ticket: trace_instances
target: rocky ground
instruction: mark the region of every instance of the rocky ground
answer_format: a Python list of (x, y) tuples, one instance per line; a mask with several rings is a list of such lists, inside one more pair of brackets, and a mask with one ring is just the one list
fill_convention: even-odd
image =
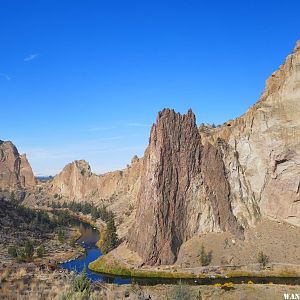
[(245, 240), (238, 239), (229, 233), (211, 233), (205, 234), (200, 237), (194, 237), (183, 244), (180, 250), (176, 264), (185, 267), (196, 266), (200, 266), (199, 254), (202, 244), (207, 252), (212, 251), (212, 260), (211, 265), (249, 265), (257, 263), (258, 252), (263, 251), (269, 258), (271, 263), (290, 264), (300, 265), (300, 228), (287, 223), (267, 220), (264, 220), (257, 224), (255, 228), (251, 228), (245, 231)]
[[(192, 299), (283, 299), (284, 293), (300, 293), (300, 286), (276, 285), (272, 284), (260, 285), (248, 283), (231, 286), (227, 288), (216, 286), (159, 285), (151, 286), (140, 286), (136, 284), (118, 286), (104, 283), (94, 283), (89, 298), (72, 290), (72, 281), (75, 275), (64, 270), (52, 268), (52, 262), (57, 262), (69, 259), (79, 254), (81, 249), (72, 247), (69, 243), (71, 239), (78, 237), (78, 233), (75, 229), (69, 228), (66, 235), (66, 240), (62, 243), (58, 241), (56, 233), (37, 230), (32, 222), (26, 222), (26, 217), (17, 215), (13, 209), (7, 210), (11, 204), (4, 202), (2, 206), (0, 241), (0, 299), (108, 299), (174, 299), (176, 293), (186, 293)], [(254, 253), (260, 249), (269, 255), (272, 262), (285, 262), (291, 264), (299, 264), (299, 246), (300, 230), (292, 225), (269, 221), (264, 221), (257, 226), (259, 231), (252, 229), (246, 231), (244, 241), (236, 239), (228, 233), (218, 233), (208, 234), (198, 238), (194, 238), (185, 243), (180, 252), (176, 265), (171, 267), (151, 267), (152, 271), (168, 271), (174, 273), (179, 273), (183, 270), (187, 271), (191, 268), (199, 268), (199, 261), (198, 254), (202, 243), (208, 251), (213, 249), (213, 255), (212, 264), (221, 264), (223, 257), (233, 256), (230, 264), (239, 264), (244, 261), (251, 264), (255, 257)], [(33, 240), (36, 245), (43, 244), (46, 250), (45, 256), (41, 258), (34, 256), (31, 262), (18, 262), (7, 255), (7, 246), (29, 238)], [(110, 254), (112, 258), (128, 268), (132, 267), (146, 271), (148, 267), (141, 267), (142, 260), (123, 243), (120, 247)], [(279, 253), (273, 249), (273, 245), (280, 249)]]
[(101, 283), (97, 283), (93, 284), (91, 293), (88, 298), (82, 293), (76, 293), (72, 292), (72, 280), (75, 274), (70, 274), (62, 270), (51, 271), (47, 270), (41, 270), (32, 264), (23, 264), (0, 271), (0, 298), (4, 300), (20, 300), (69, 299), (101, 299), (106, 300), (119, 299), (142, 300), (148, 299), (155, 300), (163, 300), (182, 299), (184, 298), (175, 298), (176, 295), (189, 295), (189, 298), (184, 299), (199, 299), (206, 300), (210, 299), (239, 300), (253, 300), (257, 299), (271, 300), (284, 299), (284, 294), (293, 294), (300, 293), (300, 286), (274, 285), (270, 284), (262, 285), (245, 284), (239, 285), (234, 285), (227, 288), (216, 286), (193, 286), (181, 285), (177, 286), (171, 285), (140, 286), (136, 284), (126, 285), (116, 285)]

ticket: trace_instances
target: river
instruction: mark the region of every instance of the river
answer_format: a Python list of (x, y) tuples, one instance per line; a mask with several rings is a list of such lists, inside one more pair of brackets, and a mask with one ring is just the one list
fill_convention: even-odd
[(76, 259), (71, 260), (60, 264), (61, 267), (70, 271), (74, 271), (79, 273), (85, 268), (88, 276), (90, 280), (95, 281), (102, 281), (110, 283), (123, 284), (127, 284), (131, 282), (131, 278), (125, 278), (110, 276), (106, 276), (90, 271), (88, 268), (89, 263), (95, 260), (102, 255), (101, 251), (99, 249), (96, 245), (96, 243), (99, 239), (99, 235), (98, 231), (94, 229), (88, 224), (81, 222), (78, 223), (77, 228), (81, 233), (81, 237), (77, 241), (80, 245), (84, 247), (86, 251), (85, 254)]

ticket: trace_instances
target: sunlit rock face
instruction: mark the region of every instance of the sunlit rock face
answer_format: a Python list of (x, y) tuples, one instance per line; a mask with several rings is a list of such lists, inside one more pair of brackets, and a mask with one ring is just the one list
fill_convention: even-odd
[(27, 160), (26, 155), (20, 155), (17, 149), (12, 142), (8, 141), (0, 141), (0, 189), (12, 191), (24, 188), (31, 187), (35, 186), (36, 182), (35, 178), (32, 171), (31, 167)]
[[(140, 172), (143, 160), (135, 156), (127, 167), (123, 170), (106, 173), (101, 175), (97, 175), (91, 171), (90, 165), (85, 160), (78, 160), (66, 165), (62, 171), (46, 184), (44, 190), (47, 196), (53, 197), (50, 201), (68, 202), (72, 201), (79, 202), (91, 202), (98, 206), (104, 205), (115, 213), (119, 237), (125, 236), (134, 221), (134, 215), (136, 204), (137, 195), (140, 185)], [(30, 203), (34, 203), (33, 199)]]
[(216, 128), (204, 126), (197, 129), (194, 114), (190, 111), (184, 116), (167, 109), (159, 113), (156, 124), (152, 128), (148, 148), (146, 149), (141, 174), (141, 185), (138, 195), (136, 221), (128, 236), (128, 246), (138, 252), (146, 264), (168, 264), (174, 262), (182, 242), (194, 235), (209, 232), (230, 231), (242, 238), (244, 228), (255, 225), (258, 220), (265, 217), (285, 221), (300, 226), (300, 91), (300, 43), (298, 42), (294, 52), (288, 56), (285, 62), (267, 81), (265, 90), (258, 102), (243, 115)]
[(262, 216), (286, 221), (300, 226), (300, 196), (299, 192), (300, 174), (300, 43), (298, 42), (294, 52), (288, 56), (284, 64), (267, 80), (265, 89), (259, 101), (241, 117), (229, 123), (214, 132), (212, 136), (214, 140), (220, 137), (226, 140), (230, 150), (226, 153), (224, 161), (228, 174), (231, 189), (234, 214), (246, 225), (253, 225), (256, 221), (257, 212)]

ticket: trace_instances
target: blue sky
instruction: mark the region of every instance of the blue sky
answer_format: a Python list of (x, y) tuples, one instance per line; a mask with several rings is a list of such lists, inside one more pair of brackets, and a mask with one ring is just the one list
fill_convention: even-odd
[(260, 96), (266, 79), (284, 60), (300, 37), (299, 1), (150, 1), (42, 0), (0, 0), (0, 100), (1, 122), (0, 140), (13, 140), (21, 153), (26, 152), (36, 175), (56, 174), (65, 164), (76, 159), (85, 159), (90, 162), (93, 171), (100, 173), (125, 167), (134, 154), (142, 155), (147, 144), (151, 125), (155, 121), (157, 112), (167, 106), (184, 114), (190, 106), (196, 115), (198, 124), (203, 122), (219, 124), (243, 114)]

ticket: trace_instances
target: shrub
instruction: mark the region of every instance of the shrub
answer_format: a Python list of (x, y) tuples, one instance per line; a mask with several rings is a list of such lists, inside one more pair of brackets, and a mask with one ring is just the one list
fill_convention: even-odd
[(266, 254), (261, 251), (258, 254), (258, 259), (257, 257), (258, 263), (260, 263), (263, 268), (267, 267), (266, 266), (269, 262), (269, 258)]
[(187, 285), (185, 285), (180, 282), (179, 284), (175, 286), (171, 292), (170, 299), (175, 300), (188, 300), (192, 299), (191, 293)]
[(24, 249), (19, 249), (18, 252), (17, 260), (20, 262), (24, 262), (28, 260), (26, 259), (28, 259)]
[[(84, 300), (97, 299), (97, 300), (100, 298), (92, 298), (84, 292), (73, 292), (72, 290), (68, 289), (63, 291), (58, 295), (58, 300)], [(102, 299), (101, 297), (100, 299)]]
[(224, 291), (229, 291), (234, 289), (234, 286), (232, 282), (228, 282), (224, 283), (221, 287), (221, 289), (226, 290)]
[(34, 251), (33, 243), (29, 240), (27, 240), (25, 244), (24, 251), (25, 257), (29, 259), (33, 257)]
[(72, 283), (72, 288), (74, 292), (84, 292), (88, 294), (90, 293), (91, 289), (91, 283), (87, 275), (86, 269), (84, 269), (81, 273), (81, 274), (75, 277)]
[(61, 242), (63, 242), (65, 238), (65, 235), (62, 229), (59, 229), (58, 232), (58, 240)]
[(207, 266), (211, 263), (212, 257), (212, 252), (211, 250), (208, 254), (206, 251), (203, 245), (202, 244), (201, 248), (199, 256), (200, 256), (200, 262), (202, 266)]
[(8, 249), (8, 254), (12, 257), (16, 258), (18, 255), (17, 248), (14, 246), (9, 246)]
[(45, 247), (42, 245), (41, 245), (37, 248), (36, 253), (37, 251), (37, 256), (39, 257), (43, 257), (44, 256), (46, 251), (45, 252)]

